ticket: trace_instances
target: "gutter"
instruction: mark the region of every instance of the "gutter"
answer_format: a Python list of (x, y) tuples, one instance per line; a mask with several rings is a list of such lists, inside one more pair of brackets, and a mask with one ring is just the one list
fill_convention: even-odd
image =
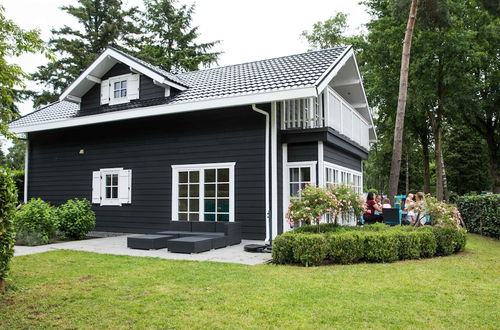
[(269, 144), (270, 121), (270, 116), (268, 112), (261, 109), (257, 108), (256, 104), (252, 104), (252, 110), (253, 110), (261, 114), (265, 115), (266, 119), (265, 138), (265, 190), (266, 200), (265, 204), (266, 214), (266, 236), (265, 241), (269, 243), (272, 236), (271, 233), (271, 221), (269, 203), (270, 194), (269, 183), (269, 148), (270, 142)]

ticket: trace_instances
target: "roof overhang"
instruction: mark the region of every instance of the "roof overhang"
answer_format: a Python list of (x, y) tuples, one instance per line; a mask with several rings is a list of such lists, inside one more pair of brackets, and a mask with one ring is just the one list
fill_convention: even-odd
[(258, 103), (266, 103), (298, 98), (318, 97), (316, 86), (305, 87), (292, 89), (276, 90), (254, 94), (240, 95), (231, 97), (217, 98), (195, 102), (186, 102), (182, 103), (168, 104), (110, 112), (100, 114), (77, 117), (48, 122), (40, 124), (14, 127), (10, 127), (9, 131), (12, 133), (25, 133), (55, 129), (87, 125), (123, 120), (163, 115), (193, 111), (207, 110), (219, 108), (238, 106), (243, 106)]
[(117, 51), (109, 47), (63, 92), (59, 98), (60, 101), (65, 100), (79, 103), (82, 97), (94, 84), (99, 83), (103, 75), (117, 63), (122, 63), (130, 67), (131, 71), (143, 74), (151, 78), (160, 84), (172, 87), (182, 91), (187, 88), (174, 82), (166, 78), (148, 67), (137, 62)]

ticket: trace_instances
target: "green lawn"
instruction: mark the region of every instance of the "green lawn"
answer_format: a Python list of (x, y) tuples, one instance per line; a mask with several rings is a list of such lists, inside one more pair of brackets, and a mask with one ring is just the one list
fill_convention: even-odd
[(269, 265), (251, 266), (205, 262), (175, 261), (146, 258), (104, 255), (70, 251), (56, 251), (36, 255), (17, 257), (13, 260), (9, 293), (0, 299), (0, 329), (36, 328), (311, 328), (344, 327), (351, 328), (369, 327), (470, 328), (498, 328), (500, 324), (500, 241), (469, 234), (469, 241), (465, 252), (448, 257), (384, 264), (365, 264), (311, 268)]

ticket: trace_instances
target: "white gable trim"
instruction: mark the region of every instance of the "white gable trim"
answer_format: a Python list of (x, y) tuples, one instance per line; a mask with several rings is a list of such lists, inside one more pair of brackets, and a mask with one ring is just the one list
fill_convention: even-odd
[[(94, 77), (91, 73), (107, 58), (110, 57), (130, 67), (132, 71), (136, 71), (145, 75), (163, 84), (173, 87), (182, 91), (186, 90), (186, 87), (180, 85), (165, 78), (161, 75), (152, 70), (147, 67), (112, 49), (108, 48), (64, 91), (61, 95), (59, 99), (61, 101), (66, 99), (70, 96), (72, 91), (84, 80), (90, 76)], [(92, 81), (94, 80), (88, 79)]]
[(160, 105), (148, 107), (117, 111), (94, 115), (65, 119), (39, 124), (14, 127), (9, 128), (11, 133), (22, 133), (62, 128), (86, 125), (137, 118), (177, 113), (192, 111), (205, 110), (228, 107), (264, 103), (289, 99), (313, 97), (317, 97), (316, 88), (313, 86), (303, 88), (278, 91), (274, 91), (263, 93), (212, 99), (204, 101), (179, 103), (170, 105)]

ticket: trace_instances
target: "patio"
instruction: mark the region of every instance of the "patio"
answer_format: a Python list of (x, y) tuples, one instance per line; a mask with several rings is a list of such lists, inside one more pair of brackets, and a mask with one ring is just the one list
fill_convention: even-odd
[(244, 251), (244, 246), (248, 244), (263, 244), (263, 241), (243, 240), (240, 244), (196, 254), (189, 254), (171, 253), (167, 249), (151, 250), (140, 250), (127, 248), (127, 237), (136, 234), (127, 235), (111, 237), (87, 239), (88, 240), (73, 241), (37, 246), (15, 246), (15, 256), (27, 255), (41, 253), (56, 250), (70, 250), (92, 252), (103, 254), (120, 255), (143, 257), (148, 257), (177, 260), (206, 261), (252, 265), (262, 264), (271, 260), (271, 253), (250, 253)]

